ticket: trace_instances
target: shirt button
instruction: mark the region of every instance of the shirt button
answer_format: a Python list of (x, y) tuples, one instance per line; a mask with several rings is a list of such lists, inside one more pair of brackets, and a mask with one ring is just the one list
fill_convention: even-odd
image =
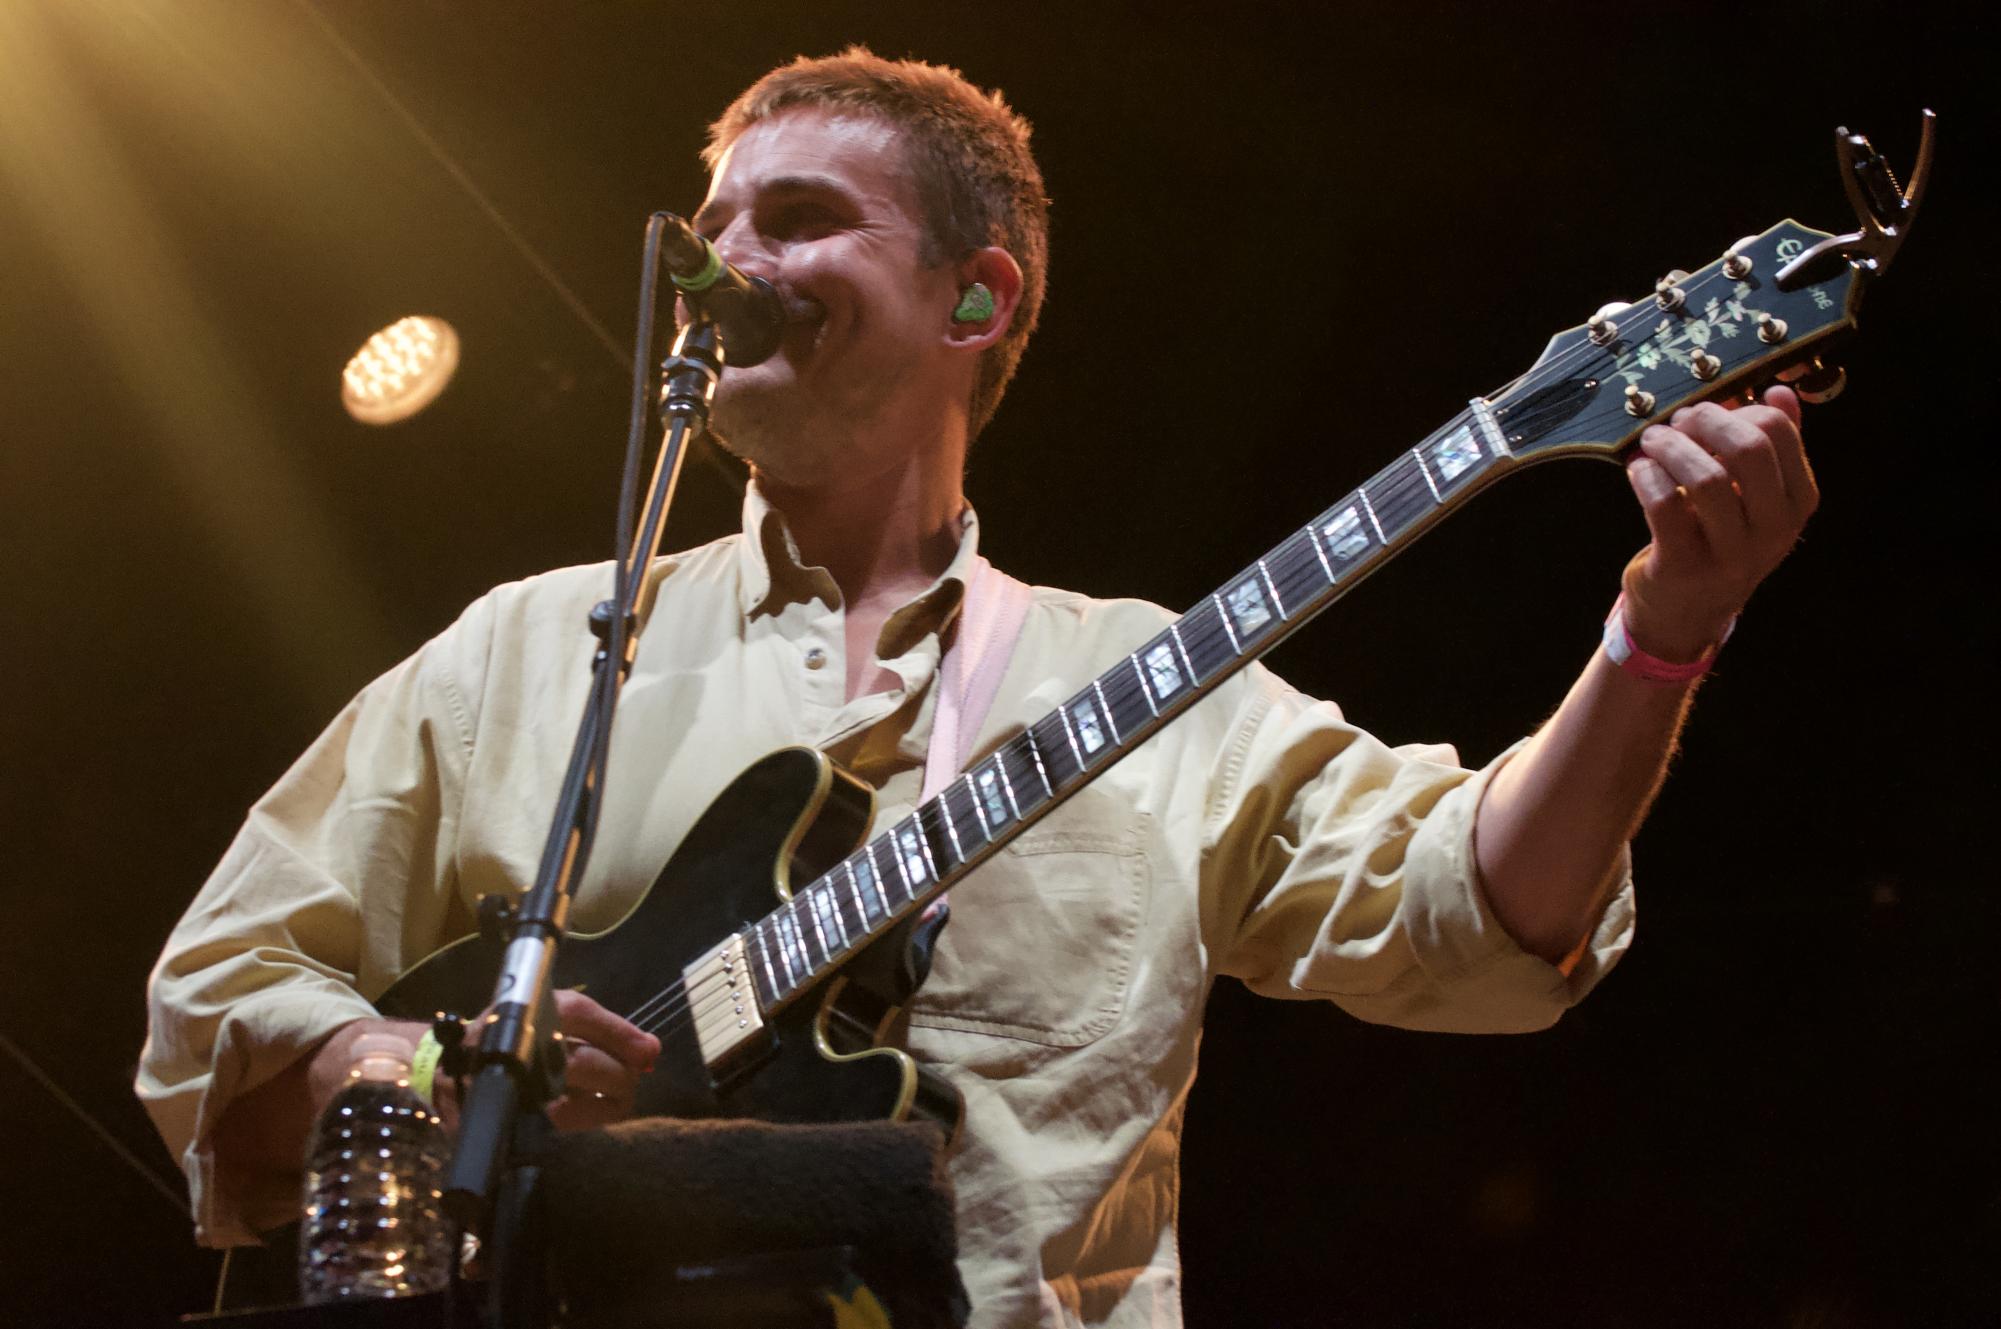
[(808, 650), (804, 657), (804, 663), (809, 670), (820, 670), (826, 663), (828, 658), (826, 650), (816, 646)]

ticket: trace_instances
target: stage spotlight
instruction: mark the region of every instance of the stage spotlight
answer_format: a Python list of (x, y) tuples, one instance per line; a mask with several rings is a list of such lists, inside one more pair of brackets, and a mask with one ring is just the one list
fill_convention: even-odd
[(385, 425), (410, 418), (433, 402), (452, 378), (459, 361), (459, 339), (454, 329), (442, 319), (428, 316), (409, 316), (372, 335), (347, 363), (342, 376), (341, 402), (350, 415), (363, 423)]

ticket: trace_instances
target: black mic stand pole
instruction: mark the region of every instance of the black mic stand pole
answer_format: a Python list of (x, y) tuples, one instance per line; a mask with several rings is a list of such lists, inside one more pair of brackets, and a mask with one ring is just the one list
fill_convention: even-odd
[[(613, 712), (637, 648), (636, 617), (689, 439), (703, 431), (726, 355), (716, 323), (696, 304), (665, 365), (663, 442), (643, 505), (639, 530), (620, 555), (613, 599), (594, 608), (591, 626), (600, 643), (593, 660), (593, 681), (534, 886), (508, 914), (508, 940), (494, 996), (475, 1050), (469, 1049), (470, 1085), (460, 1112), (456, 1148), (445, 1180), (444, 1203), (458, 1223), (489, 1238), (486, 1253), (490, 1266), (489, 1325), (496, 1329), (544, 1329), (550, 1319), (540, 1243), (528, 1225), (540, 1157), (552, 1129), (543, 1109), (561, 1093), (564, 1057), (555, 1020), (551, 976), (573, 889), (587, 862), (601, 799)], [(642, 326), (650, 333), (650, 295), (643, 298)], [(641, 364), (650, 356), (642, 337)], [(620, 531), (629, 524), (622, 505)]]

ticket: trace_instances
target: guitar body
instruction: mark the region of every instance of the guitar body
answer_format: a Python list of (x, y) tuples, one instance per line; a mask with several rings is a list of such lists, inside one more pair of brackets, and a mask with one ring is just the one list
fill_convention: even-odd
[[(791, 897), (791, 882), (810, 880), (860, 844), (873, 816), (873, 792), (814, 749), (793, 746), (767, 755), (739, 775), (710, 805), (640, 901), (621, 921), (602, 933), (567, 935), (558, 950), (553, 986), (575, 989), (660, 1037), (663, 1048), (655, 1070), (638, 1081), (635, 1114), (688, 1118), (745, 1117), (781, 1122), (905, 1119), (915, 1113), (935, 1119), (954, 1135), (962, 1112), (956, 1091), (899, 1049), (873, 1046), (874, 1031), (889, 1012), (886, 997), (868, 995), (839, 975), (766, 1019), (766, 1037), (717, 1071), (706, 1065), (689, 1021), (655, 1015), (663, 997), (679, 1006), (679, 977), (686, 966)], [(471, 1013), (488, 1005), (501, 948), (486, 937), (474, 935), (433, 953), (401, 977), (375, 1003), (384, 1015), (428, 1020), (438, 1012)], [(872, 946), (900, 950), (909, 944), (908, 930), (898, 929)], [(861, 967), (872, 957), (865, 951), (849, 967)]]

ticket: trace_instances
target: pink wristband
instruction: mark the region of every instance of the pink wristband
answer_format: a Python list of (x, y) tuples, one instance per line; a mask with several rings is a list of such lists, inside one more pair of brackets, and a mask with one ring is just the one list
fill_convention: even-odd
[(1734, 616), (1720, 640), (1706, 649), (1695, 661), (1682, 663), (1667, 661), (1645, 652), (1633, 639), (1628, 629), (1624, 613), (1625, 596), (1623, 592), (1617, 599), (1606, 621), (1603, 636), (1603, 647), (1608, 658), (1622, 670), (1647, 682), (1665, 685), (1683, 683), (1699, 678), (1708, 672), (1721, 647), (1734, 630), (1736, 620)]

